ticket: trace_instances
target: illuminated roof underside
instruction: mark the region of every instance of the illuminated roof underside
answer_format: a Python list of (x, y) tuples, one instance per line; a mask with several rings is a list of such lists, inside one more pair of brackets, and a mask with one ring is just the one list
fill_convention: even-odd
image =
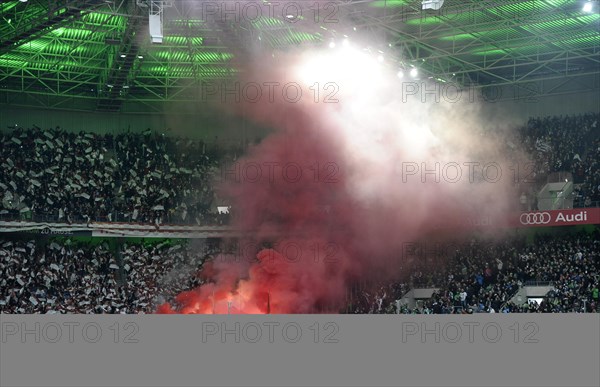
[(160, 110), (163, 102), (192, 101), (198, 98), (198, 89), (203, 81), (235, 77), (239, 71), (235, 63), (247, 48), (257, 45), (276, 51), (299, 45), (321, 44), (349, 33), (338, 20), (348, 21), (360, 33), (385, 42), (386, 55), (394, 58), (397, 64), (418, 66), (421, 72), (444, 82), (451, 81), (463, 84), (492, 85), (514, 85), (516, 89), (529, 90), (533, 87), (540, 95), (599, 89), (600, 68), (600, 16), (597, 9), (590, 13), (583, 12), (580, 0), (527, 0), (515, 1), (447, 0), (439, 11), (422, 11), (419, 1), (399, 0), (343, 1), (317, 12), (307, 7), (298, 18), (276, 13), (249, 20), (217, 23), (199, 18), (200, 1), (175, 0), (173, 6), (164, 10), (164, 43), (152, 45), (148, 35), (148, 10), (131, 1), (56, 1), (32, 0), (25, 2), (14, 0), (0, 4), (0, 103), (86, 110), (129, 111)]

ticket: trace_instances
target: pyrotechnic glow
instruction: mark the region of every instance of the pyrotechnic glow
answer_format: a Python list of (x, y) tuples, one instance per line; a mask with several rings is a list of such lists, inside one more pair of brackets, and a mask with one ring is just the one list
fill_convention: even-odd
[(381, 61), (366, 52), (357, 49), (345, 43), (344, 46), (333, 50), (312, 51), (304, 53), (295, 67), (295, 77), (301, 81), (305, 86), (312, 86), (318, 83), (322, 85), (328, 83), (337, 85), (341, 96), (357, 96), (369, 98), (381, 85), (383, 81), (383, 69)]
[[(369, 80), (381, 78), (381, 67), (372, 55), (351, 46), (349, 42), (344, 44), (341, 48), (332, 51), (308, 52), (303, 56), (303, 60), (300, 66), (306, 68), (308, 72), (307, 76), (325, 76), (333, 79), (348, 80), (350, 77)], [(322, 70), (313, 68), (318, 65)]]

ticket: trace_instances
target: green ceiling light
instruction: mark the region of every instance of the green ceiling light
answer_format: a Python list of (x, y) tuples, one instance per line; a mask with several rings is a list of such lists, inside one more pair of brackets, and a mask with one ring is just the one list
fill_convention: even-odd
[(186, 46), (187, 48), (187, 39), (189, 38), (182, 36), (164, 36), (163, 39), (163, 45), (165, 44), (169, 45)]
[(524, 2), (516, 4), (511, 4), (494, 6), (488, 7), (489, 11), (497, 15), (507, 17), (511, 16), (514, 17), (522, 17), (526, 15), (531, 15), (535, 12), (539, 12), (540, 5), (536, 2)]
[(124, 29), (126, 25), (126, 20), (127, 20), (124, 16), (104, 14), (104, 13), (91, 12), (83, 15), (81, 19), (85, 24), (90, 24), (98, 26), (109, 27), (120, 27)]
[(600, 19), (600, 14), (596, 13), (594, 14), (593, 14), (582, 16), (577, 17), (576, 19), (581, 22), (586, 23), (586, 24), (594, 22)]
[(573, 0), (546, 0), (544, 1), (553, 7), (559, 7), (573, 2)]
[(461, 40), (466, 40), (473, 39), (477, 38), (472, 34), (468, 33), (463, 33), (465, 34), (459, 34), (448, 36), (442, 37), (439, 39), (443, 40), (450, 41)]
[(510, 28), (506, 28), (504, 29), (495, 29), (490, 31), (486, 31), (478, 32), (477, 34), (486, 38), (494, 40), (507, 39), (518, 38), (522, 36), (517, 30)]
[(63, 38), (75, 39), (80, 40), (87, 40), (91, 39), (92, 31), (83, 29), (63, 27), (56, 30), (51, 31), (51, 34), (59, 36)]
[(152, 56), (161, 60), (167, 60), (169, 57), (169, 51), (154, 51), (153, 53), (152, 51)]
[(214, 62), (225, 61), (229, 60), (234, 56), (230, 53), (226, 53), (208, 52), (202, 52), (204, 53), (200, 53), (195, 56), (195, 60), (202, 62)]
[(0, 57), (0, 65), (10, 67), (20, 68), (24, 67), (27, 63), (26, 61), (9, 59), (5, 59), (2, 57)]
[(473, 52), (474, 55), (483, 56), (506, 55), (506, 51), (499, 49), (492, 49), (490, 50), (484, 50), (476, 52)]
[(172, 26), (187, 27), (193, 28), (195, 27), (199, 27), (205, 24), (205, 21), (200, 19), (174, 19), (169, 21), (168, 20), (168, 25)]
[(589, 36), (585, 37), (583, 36), (575, 38), (564, 40), (559, 41), (561, 42), (556, 42), (559, 44), (571, 46), (575, 45), (578, 46), (596, 46), (600, 44), (600, 35), (595, 35), (597, 36)]
[(493, 21), (486, 13), (479, 11), (471, 11), (469, 12), (453, 13), (445, 12), (441, 15), (436, 14), (422, 13), (421, 17), (407, 20), (405, 24), (412, 26), (427, 26), (436, 25), (446, 21), (451, 21), (454, 23), (468, 25), (475, 23), (483, 23)]
[(275, 18), (260, 16), (251, 22), (254, 28), (260, 29), (262, 28), (277, 27), (281, 27), (287, 25), (282, 20)]
[(575, 29), (580, 29), (581, 24), (589, 24), (594, 22), (600, 19), (600, 14), (590, 14), (571, 18), (556, 20), (552, 20), (544, 22), (534, 23), (522, 26), (525, 29), (530, 32), (533, 30), (545, 30), (560, 29), (564, 30), (566, 26), (567, 27)]
[(321, 34), (313, 34), (302, 32), (291, 31), (283, 38), (289, 43), (294, 44), (298, 44), (304, 42), (317, 42), (321, 41)]
[(576, 19), (567, 19), (563, 20), (558, 20), (541, 23), (537, 23), (530, 26), (532, 27), (540, 29), (544, 29), (548, 30), (549, 29), (569, 27), (574, 27), (579, 25), (579, 24)]
[(49, 31), (49, 34), (57, 36), (61, 36), (65, 31), (65, 28), (59, 28)]
[(61, 65), (59, 66), (59, 70), (74, 70), (80, 65), (78, 62), (70, 61), (64, 61), (66, 62), (61, 62)]
[(370, 3), (369, 2), (369, 6), (377, 8), (384, 8), (389, 7), (389, 8), (402, 6), (407, 4), (410, 2), (407, 0), (377, 0)]
[(8, 12), (10, 10), (16, 6), (18, 4), (15, 2), (6, 2), (8, 3), (0, 4), (0, 14)]
[(526, 54), (535, 53), (542, 53), (548, 50), (546, 46), (542, 44), (537, 44), (533, 45), (529, 45), (521, 47), (509, 48), (507, 49), (510, 51), (516, 53), (522, 53)]
[(521, 35), (514, 29), (508, 28), (503, 29), (497, 29), (489, 31), (483, 31), (471, 33), (465, 33), (447, 36), (440, 37), (440, 40), (447, 41), (458, 41), (469, 40), (478, 38), (483, 37), (494, 40), (504, 39), (509, 38), (516, 38)]
[[(232, 58), (234, 56), (230, 53), (210, 52), (202, 52), (194, 55), (193, 57), (194, 61), (199, 62), (205, 63), (218, 62), (226, 61)], [(182, 62), (187, 61), (187, 52), (183, 58), (182, 56)]]
[(26, 43), (24, 45), (20, 46), (20, 49), (31, 51), (43, 51), (51, 42), (52, 44), (52, 40), (50, 39), (39, 38)]
[(491, 49), (488, 49), (476, 50), (472, 52), (473, 55), (484, 56), (500, 55), (504, 55), (508, 53), (506, 50), (495, 48)]
[(26, 61), (29, 56), (25, 54), (20, 53), (13, 51), (14, 52), (9, 52), (4, 54), (0, 56), (0, 58), (7, 60), (22, 61)]
[(407, 25), (418, 25), (422, 26), (433, 25), (441, 23), (443, 21), (436, 15), (427, 15), (420, 18), (411, 19), (407, 21), (406, 22)]

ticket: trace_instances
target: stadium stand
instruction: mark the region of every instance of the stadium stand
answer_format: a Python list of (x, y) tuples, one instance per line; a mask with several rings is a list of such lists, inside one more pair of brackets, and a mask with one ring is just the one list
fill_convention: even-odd
[(95, 246), (86, 243), (54, 242), (42, 244), (34, 240), (24, 241), (1, 240), (0, 245), (0, 270), (4, 273), (0, 281), (0, 310), (4, 313), (84, 313), (152, 313), (157, 305), (174, 296), (181, 291), (198, 285), (201, 281), (196, 275), (210, 249), (205, 246), (174, 244), (170, 242), (152, 245), (136, 244), (123, 244), (117, 252), (105, 242)]
[[(591, 234), (581, 233), (559, 237), (544, 235), (537, 236), (533, 244), (527, 244), (524, 240), (512, 239), (494, 243), (487, 243), (475, 240), (463, 246), (446, 262), (439, 260), (427, 267), (417, 262), (408, 283), (384, 285), (374, 296), (365, 293), (357, 306), (353, 307), (353, 313), (449, 314), (490, 313), (596, 313), (600, 312), (598, 295), (600, 284), (600, 237), (597, 231)], [(521, 286), (542, 283), (552, 287), (541, 303), (524, 300), (519, 304), (513, 298)], [(413, 308), (397, 304), (407, 290), (415, 287), (436, 289), (431, 297)], [(402, 290), (396, 293), (385, 291), (386, 287)]]
[(570, 172), (574, 179), (576, 193), (574, 207), (582, 207), (597, 206), (600, 201), (600, 179), (598, 165), (600, 130), (599, 122), (600, 114), (585, 114), (576, 116), (555, 116), (539, 118), (531, 118), (519, 131), (518, 141), (524, 146), (526, 153), (532, 156), (535, 167), (532, 175), (538, 183), (543, 183), (552, 172)]
[[(70, 222), (110, 221), (152, 223), (224, 224), (227, 218), (219, 215), (214, 205), (213, 181), (220, 168), (234, 160), (241, 150), (232, 150), (215, 146), (209, 147), (201, 141), (168, 137), (150, 132), (100, 135), (82, 132), (77, 133), (67, 132), (58, 128), (47, 130), (35, 127), (31, 129), (16, 128), (0, 136), (2, 167), (0, 174), (0, 188), (2, 192), (0, 219), (16, 219), (40, 221)], [(524, 145), (526, 152), (533, 156), (536, 168), (533, 175), (539, 184), (543, 184), (550, 173), (565, 171), (573, 174), (575, 181), (575, 207), (597, 206), (600, 202), (600, 171), (598, 164), (600, 153), (599, 124), (600, 114), (586, 114), (581, 116), (551, 117), (532, 119), (518, 131), (520, 143)], [(527, 192), (528, 209), (535, 209), (534, 192)]]
[[(398, 313), (417, 314), (550, 312), (555, 313), (596, 313), (600, 311), (598, 293), (600, 285), (600, 240), (597, 230), (594, 234), (579, 233), (560, 237), (540, 236), (531, 244), (512, 239), (492, 244), (474, 240), (461, 248), (444, 264), (436, 263), (435, 268), (421, 265), (406, 283), (392, 282), (379, 284), (352, 301), (350, 313)], [(4, 313), (152, 313), (159, 304), (172, 301), (182, 291), (192, 289), (204, 282), (198, 275), (204, 262), (219, 252), (218, 246), (213, 244), (198, 245), (167, 241), (152, 244), (126, 243), (116, 249), (111, 249), (106, 242), (93, 247), (88, 243), (54, 242), (42, 244), (33, 240), (0, 240), (0, 268), (5, 274), (0, 281), (0, 306)], [(513, 297), (520, 287), (533, 281), (551, 284), (553, 288), (539, 305), (525, 300), (520, 304), (513, 302)], [(437, 288), (431, 298), (413, 308), (397, 304), (404, 293), (415, 287)]]
[(208, 147), (203, 142), (162, 136), (148, 132), (138, 134), (100, 135), (82, 132), (77, 134), (57, 129), (43, 130), (37, 127), (32, 129), (15, 128), (11, 133), (3, 133), (1, 139), (2, 168), (0, 172), (0, 186), (2, 190), (1, 219), (17, 219), (38, 221), (69, 222), (112, 221), (154, 223), (190, 223), (194, 224), (217, 223), (224, 221), (210, 208), (214, 198), (211, 180), (220, 162), (224, 162), (228, 156), (222, 148)]
[[(233, 161), (241, 151), (209, 146), (200, 141), (165, 136), (150, 132), (99, 135), (85, 132), (73, 133), (56, 128), (47, 130), (36, 127), (30, 129), (14, 128), (0, 136), (2, 167), (0, 171), (0, 220), (29, 220), (37, 222), (125, 222), (155, 224), (178, 223), (205, 225), (227, 223), (227, 216), (215, 213), (213, 180), (220, 167)], [(380, 283), (354, 300), (348, 312), (359, 313), (583, 312), (598, 312), (599, 252), (600, 239), (596, 234), (542, 238), (529, 245), (522, 240), (507, 240), (494, 245), (472, 243), (448, 258), (447, 265), (432, 267), (425, 262), (416, 262), (406, 282)], [(175, 295), (200, 283), (196, 273), (208, 255), (217, 251), (186, 246), (130, 244), (117, 251), (104, 245), (13, 240), (3, 238), (0, 242), (0, 305), (3, 312), (14, 313), (150, 313), (160, 303), (173, 300)], [(536, 162), (536, 181), (541, 184), (553, 172), (568, 171), (575, 177), (575, 207), (597, 206), (600, 202), (600, 147), (598, 113), (577, 116), (534, 118), (518, 130), (519, 141)], [(512, 296), (528, 281), (552, 283), (553, 287), (541, 304), (515, 304)], [(417, 287), (437, 288), (432, 297), (413, 309), (396, 302), (410, 289)]]

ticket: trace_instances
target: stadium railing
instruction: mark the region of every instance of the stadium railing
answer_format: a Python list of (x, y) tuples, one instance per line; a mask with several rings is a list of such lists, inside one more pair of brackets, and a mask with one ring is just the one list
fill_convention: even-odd
[[(33, 213), (23, 214), (7, 213), (9, 214), (0, 214), (0, 221), (24, 221), (40, 223), (86, 223), (88, 219), (80, 216), (71, 216), (69, 222), (64, 217), (59, 220), (57, 215)], [(154, 224), (154, 221), (131, 220), (131, 218), (122, 214), (116, 214), (111, 221), (115, 223), (149, 224)], [(215, 214), (215, 216), (205, 217), (200, 225), (226, 225), (228, 217), (221, 217)], [(198, 225), (194, 218), (190, 218), (185, 221), (181, 219), (166, 219), (160, 224), (187, 225)], [(97, 217), (90, 220), (96, 222), (109, 222), (108, 217)]]

